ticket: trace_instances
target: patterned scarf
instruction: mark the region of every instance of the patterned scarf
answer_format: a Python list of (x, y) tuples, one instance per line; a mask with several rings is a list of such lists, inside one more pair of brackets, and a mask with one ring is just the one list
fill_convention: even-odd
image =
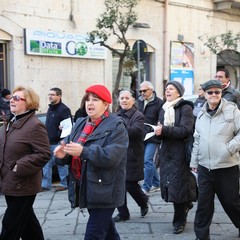
[(178, 101), (182, 99), (182, 97), (175, 99), (174, 101), (168, 102), (169, 101), (165, 102), (165, 103), (162, 108), (163, 108), (164, 112), (165, 110), (164, 117), (164, 126), (174, 126), (175, 120), (175, 111), (174, 107)]
[[(88, 137), (103, 120), (109, 116), (109, 112), (110, 111), (106, 110), (101, 117), (100, 117), (93, 122), (87, 121), (81, 133), (79, 139), (78, 137), (77, 143), (81, 144), (83, 146), (85, 143)], [(79, 156), (72, 156), (71, 166), (71, 170), (76, 180), (79, 180), (81, 176), (81, 160)]]

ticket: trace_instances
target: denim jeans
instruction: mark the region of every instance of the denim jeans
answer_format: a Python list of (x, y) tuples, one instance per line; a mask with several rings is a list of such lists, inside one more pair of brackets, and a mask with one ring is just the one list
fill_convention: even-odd
[[(56, 163), (56, 159), (54, 155), (53, 156), (53, 152), (57, 145), (52, 145), (50, 146), (51, 154), (51, 158), (45, 166), (44, 165), (43, 172), (42, 183), (42, 187), (47, 189), (51, 189), (52, 183), (52, 169), (53, 167)], [(57, 165), (59, 177), (60, 179), (60, 186), (67, 188), (67, 182), (68, 170), (68, 166), (66, 165), (63, 166)]]
[(144, 182), (142, 186), (143, 189), (149, 192), (152, 186), (157, 187), (161, 186), (160, 185), (160, 178), (159, 174), (156, 169), (154, 162), (154, 157), (157, 146), (157, 144), (153, 143), (147, 143), (145, 144), (144, 161)]

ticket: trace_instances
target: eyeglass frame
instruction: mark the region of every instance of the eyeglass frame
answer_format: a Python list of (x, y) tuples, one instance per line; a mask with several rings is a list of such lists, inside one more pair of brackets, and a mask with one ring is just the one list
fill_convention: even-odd
[(222, 93), (222, 91), (221, 90), (217, 90), (215, 91), (207, 91), (205, 92), (209, 95), (213, 95), (213, 93), (216, 95), (218, 95)]
[(225, 78), (227, 78), (225, 76), (217, 75), (215, 75), (214, 78), (222, 78), (220, 79)]
[(140, 95), (141, 93), (145, 93), (149, 90), (151, 89), (142, 89), (144, 90), (139, 90)]
[(17, 95), (12, 95), (14, 96), (11, 96), (9, 100), (13, 99), (13, 100), (17, 102), (23, 100), (21, 101), (25, 101), (27, 100)]

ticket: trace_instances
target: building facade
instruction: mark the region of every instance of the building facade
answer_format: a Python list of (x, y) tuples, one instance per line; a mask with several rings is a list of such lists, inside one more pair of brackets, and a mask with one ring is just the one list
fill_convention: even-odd
[[(0, 87), (12, 89), (17, 85), (25, 85), (31, 87), (37, 91), (41, 98), (41, 105), (40, 112), (46, 112), (48, 105), (48, 92), (51, 87), (60, 87), (63, 91), (63, 101), (71, 108), (73, 113), (78, 108), (85, 89), (91, 84), (102, 83), (112, 89), (114, 84), (118, 59), (114, 57), (110, 51), (104, 50), (99, 47), (87, 46), (87, 42), (80, 40), (89, 32), (95, 29), (96, 19), (105, 9), (104, 0), (44, 0), (40, 1), (28, 0), (0, 0)], [(130, 28), (127, 33), (127, 38), (132, 47), (139, 40), (143, 40), (147, 46), (147, 52), (146, 61), (140, 67), (135, 69), (135, 76), (140, 73), (141, 80), (150, 80), (154, 85), (159, 96), (162, 96), (165, 83), (172, 79), (181, 80), (185, 86), (187, 94), (193, 94), (202, 82), (213, 78), (218, 64), (216, 55), (212, 54), (198, 37), (205, 35), (212, 36), (231, 31), (235, 33), (239, 32), (240, 20), (240, 0), (225, 1), (218, 0), (141, 0), (136, 8), (138, 19), (135, 25)], [(130, 87), (132, 76), (123, 74), (121, 88)], [(121, 48), (113, 37), (108, 44), (117, 48)], [(65, 47), (66, 53), (61, 52), (61, 45)], [(92, 49), (91, 56), (85, 53)]]

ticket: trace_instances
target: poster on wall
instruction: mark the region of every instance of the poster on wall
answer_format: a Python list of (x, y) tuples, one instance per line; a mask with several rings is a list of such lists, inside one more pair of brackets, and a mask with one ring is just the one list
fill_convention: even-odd
[(106, 59), (107, 52), (105, 47), (101, 46), (98, 44), (93, 44), (88, 41), (88, 35), (86, 34), (70, 33), (45, 30), (35, 29), (24, 29), (25, 47), (25, 53), (31, 55), (51, 56), (60, 57), (84, 58), (99, 59)]
[(183, 95), (192, 95), (194, 91), (194, 45), (193, 43), (185, 42), (180, 42), (172, 41), (171, 44), (170, 65), (170, 80), (173, 80), (181, 82), (184, 85), (185, 89), (185, 94)]

